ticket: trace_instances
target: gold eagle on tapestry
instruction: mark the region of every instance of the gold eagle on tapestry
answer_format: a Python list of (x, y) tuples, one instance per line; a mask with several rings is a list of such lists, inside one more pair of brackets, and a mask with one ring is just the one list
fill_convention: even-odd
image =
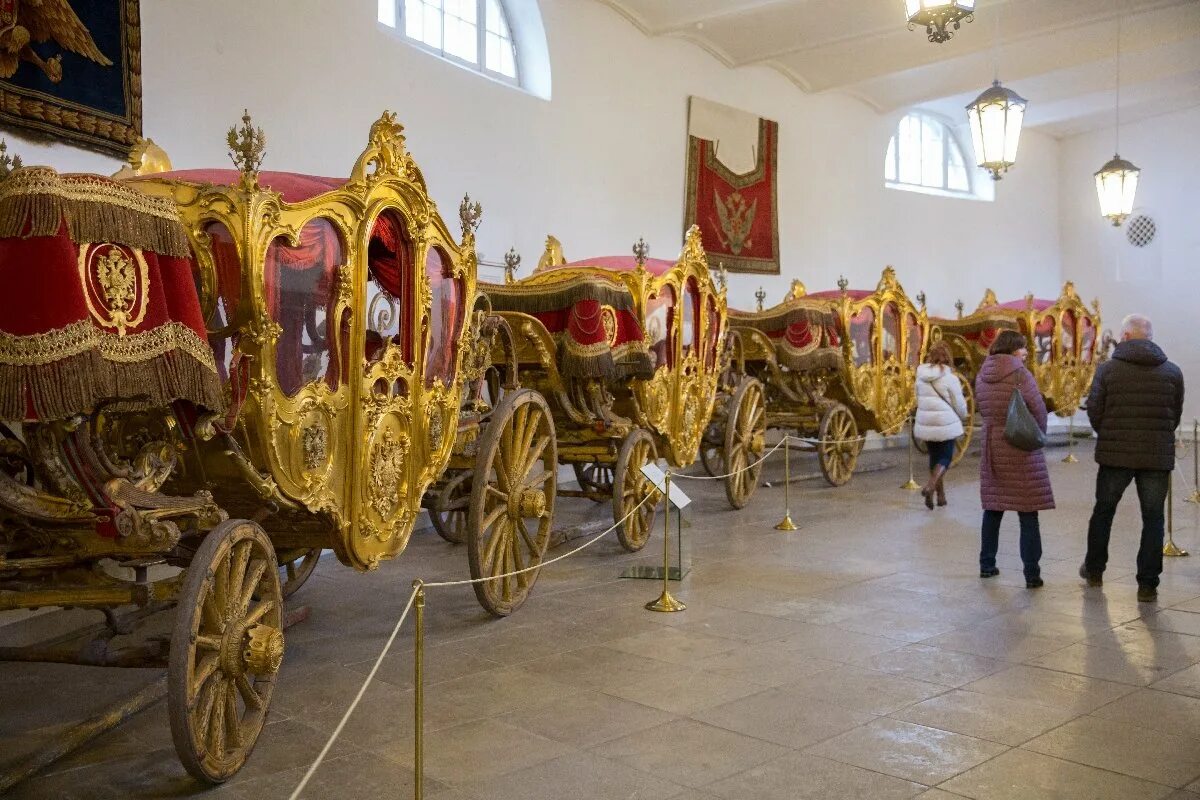
[(0, 78), (11, 78), (15, 73), (21, 60), (28, 61), (41, 69), (52, 82), (59, 83), (63, 78), (61, 53), (44, 60), (31, 47), (32, 43), (42, 43), (52, 40), (63, 48), (104, 66), (111, 66), (113, 62), (100, 51), (91, 34), (66, 0), (0, 0)]

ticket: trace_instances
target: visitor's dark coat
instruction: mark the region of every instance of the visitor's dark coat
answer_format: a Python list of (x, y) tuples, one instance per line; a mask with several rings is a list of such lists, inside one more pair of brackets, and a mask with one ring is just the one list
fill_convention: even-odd
[(981, 368), (975, 383), (977, 409), (984, 428), (980, 471), (982, 507), (986, 510), (1029, 512), (1055, 508), (1053, 495), (1043, 450), (1028, 452), (1012, 446), (1003, 437), (1012, 390), (1018, 389), (1041, 429), (1045, 432), (1047, 421), (1047, 409), (1033, 376), (1017, 356), (1002, 354), (988, 356)]
[(1097, 368), (1087, 403), (1087, 414), (1098, 439), (1095, 449), (1095, 460), (1101, 465), (1134, 469), (1173, 470), (1175, 462), (1175, 431), (1181, 420), (1184, 395), (1184, 380), (1180, 368), (1168, 360), (1163, 350), (1150, 340), (1134, 339), (1117, 344), (1109, 361)]

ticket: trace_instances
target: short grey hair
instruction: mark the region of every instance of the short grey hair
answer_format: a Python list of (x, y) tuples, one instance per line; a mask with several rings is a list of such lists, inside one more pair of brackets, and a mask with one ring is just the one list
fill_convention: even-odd
[(1152, 324), (1149, 318), (1139, 314), (1130, 314), (1123, 319), (1121, 329), (1122, 335), (1132, 339), (1142, 339), (1151, 340), (1153, 337), (1153, 331)]

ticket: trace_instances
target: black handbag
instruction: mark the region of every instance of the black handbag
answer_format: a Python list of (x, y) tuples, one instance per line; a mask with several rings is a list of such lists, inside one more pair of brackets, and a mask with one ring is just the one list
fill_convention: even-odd
[(1023, 451), (1032, 452), (1043, 448), (1046, 443), (1046, 434), (1042, 431), (1035, 418), (1027, 406), (1018, 388), (1014, 388), (1007, 411), (1004, 438), (1009, 444)]

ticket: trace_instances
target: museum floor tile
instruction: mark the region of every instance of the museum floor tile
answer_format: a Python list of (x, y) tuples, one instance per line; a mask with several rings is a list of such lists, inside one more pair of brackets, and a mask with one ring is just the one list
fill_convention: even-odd
[[(508, 620), (493, 620), (480, 610), (468, 586), (429, 590), (424, 796), (430, 800), (788, 800), (826, 798), (1017, 799), (1200, 798), (1200, 557), (1167, 560), (1158, 605), (1138, 604), (1133, 573), (1139, 523), (1132, 491), (1119, 512), (1104, 587), (1086, 588), (1076, 574), (1083, 552), (1095, 470), (1085, 445), (1078, 464), (1062, 464), (1063, 450), (1047, 451), (1059, 509), (1042, 514), (1045, 587), (1026, 590), (1016, 552), (1016, 519), (1004, 521), (997, 579), (978, 579), (978, 458), (969, 458), (949, 475), (950, 506), (927, 512), (917, 494), (897, 488), (907, 475), (901, 450), (863, 454), (875, 466), (838, 489), (810, 479), (793, 485), (794, 534), (772, 529), (783, 513), (782, 467), (773, 463), (748, 509), (731, 511), (715, 481), (685, 482), (694, 500), (684, 530), (691, 573), (672, 589), (689, 607), (680, 614), (655, 614), (642, 608), (661, 588), (650, 581), (617, 578), (621, 569), (661, 559), (660, 531), (642, 554), (625, 554), (612, 538), (544, 570), (528, 603)], [(343, 567), (329, 553), (293, 602), (311, 607), (311, 618), (291, 628), (270, 720), (246, 769), (226, 785), (208, 790), (189, 779), (174, 755), (165, 704), (161, 702), (11, 791), (12, 799), (209, 797), (221, 800), (287, 799), (355, 696), (409, 596), (412, 581), (465, 577), (467, 554), (429, 532), (417, 533), (404, 556), (365, 576)], [(408, 623), (304, 796), (323, 800), (412, 796), (413, 627)], [(156, 671), (0, 663), (0, 761), (8, 762), (59, 735), (64, 728), (159, 677)], [(600, 531), (609, 507), (563, 498), (559, 525)], [(63, 623), (52, 614), (0, 628), (0, 645), (27, 641)], [(1176, 541), (1200, 555), (1200, 507), (1176, 505)]]

